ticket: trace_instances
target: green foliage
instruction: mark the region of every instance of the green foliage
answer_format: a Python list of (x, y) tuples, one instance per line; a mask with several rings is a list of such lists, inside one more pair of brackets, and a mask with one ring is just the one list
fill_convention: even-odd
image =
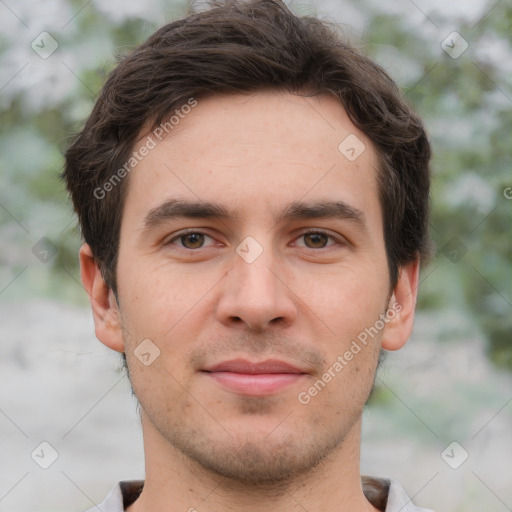
[[(512, 185), (510, 166), (512, 151), (510, 136), (512, 132), (512, 95), (510, 65), (512, 58), (512, 9), (509, 3), (496, 7), (474, 27), (467, 23), (461, 23), (456, 30), (469, 42), (469, 49), (459, 59), (453, 59), (440, 48), (440, 41), (434, 46), (432, 41), (411, 30), (396, 16), (378, 15), (370, 22), (368, 34), (371, 38), (370, 52), (378, 61), (380, 45), (394, 45), (404, 62), (413, 61), (423, 70), (420, 78), (405, 79), (401, 84), (408, 98), (426, 121), (434, 149), (432, 194), (433, 206), (431, 226), (433, 239), (438, 249), (436, 257), (429, 268), (425, 269), (419, 297), (419, 307), (434, 309), (462, 308), (477, 319), (489, 342), (488, 353), (495, 363), (512, 369), (512, 300), (510, 295), (512, 251), (509, 234), (512, 217), (512, 201), (504, 196), (504, 190)], [(449, 251), (453, 238), (458, 240), (461, 258), (455, 258)], [(495, 41), (487, 55), (482, 50), (489, 40)], [(493, 54), (504, 48), (499, 59)]]

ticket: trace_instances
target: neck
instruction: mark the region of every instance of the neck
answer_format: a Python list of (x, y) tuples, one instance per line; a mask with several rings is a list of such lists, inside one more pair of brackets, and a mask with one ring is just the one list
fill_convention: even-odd
[(359, 469), (361, 419), (357, 421), (339, 446), (334, 450), (315, 467), (307, 472), (279, 482), (253, 484), (232, 480), (209, 470), (192, 460), (166, 441), (143, 414), (144, 447), (146, 456), (146, 476), (144, 488), (138, 500), (126, 510), (130, 512), (175, 512), (179, 511), (200, 512), (227, 511), (261, 512), (278, 509), (282, 512), (296, 512), (299, 508), (311, 512), (329, 511), (344, 512), (379, 512), (368, 501), (363, 494)]

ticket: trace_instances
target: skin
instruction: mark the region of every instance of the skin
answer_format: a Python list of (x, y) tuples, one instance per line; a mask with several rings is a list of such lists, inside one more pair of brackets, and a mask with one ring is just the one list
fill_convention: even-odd
[[(113, 350), (126, 353), (131, 382), (140, 404), (146, 459), (146, 484), (140, 497), (128, 510), (133, 512), (197, 510), (202, 511), (362, 511), (375, 510), (362, 493), (359, 462), (362, 411), (372, 387), (380, 349), (397, 350), (405, 344), (412, 329), (418, 279), (418, 260), (401, 268), (398, 284), (391, 290), (384, 243), (381, 207), (378, 199), (376, 154), (369, 139), (352, 124), (342, 106), (330, 96), (307, 98), (285, 93), (262, 92), (203, 99), (132, 171), (122, 221), (117, 275), (119, 305), (106, 285), (87, 244), (80, 251), (82, 280), (91, 300), (97, 338)], [(272, 395), (254, 397), (226, 390), (201, 370), (205, 366), (238, 357), (258, 361), (278, 357), (308, 372), (294, 384)], [(402, 308), (306, 406), (298, 401), (298, 394), (309, 389), (349, 348), (359, 333), (370, 327), (396, 302)], [(180, 217), (163, 219), (146, 229), (144, 221), (150, 211), (171, 199), (219, 203), (237, 215), (221, 219)], [(349, 218), (313, 218), (276, 220), (275, 215), (292, 202), (342, 201), (362, 214), (362, 223)], [(364, 142), (366, 150), (352, 163), (337, 148), (350, 133)], [(235, 250), (247, 236), (253, 237), (264, 250), (254, 262), (248, 264)], [(150, 339), (161, 354), (147, 367), (133, 353), (143, 339)], [(201, 234), (183, 239), (178, 236), (188, 227)], [(327, 235), (303, 235), (320, 230)]]

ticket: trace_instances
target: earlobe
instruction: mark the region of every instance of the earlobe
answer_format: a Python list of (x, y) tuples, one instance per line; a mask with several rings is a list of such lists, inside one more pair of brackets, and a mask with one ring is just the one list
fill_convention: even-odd
[(81, 277), (83, 285), (89, 297), (94, 319), (96, 337), (104, 344), (115, 351), (122, 352), (125, 350), (122, 335), (118, 305), (113, 293), (104, 280), (90, 248), (89, 244), (83, 244), (79, 252)]
[(400, 349), (405, 345), (411, 334), (413, 326), (419, 279), (419, 258), (400, 268), (399, 277), (388, 306), (388, 312), (387, 316), (389, 320), (384, 330), (382, 338), (382, 348), (391, 351)]

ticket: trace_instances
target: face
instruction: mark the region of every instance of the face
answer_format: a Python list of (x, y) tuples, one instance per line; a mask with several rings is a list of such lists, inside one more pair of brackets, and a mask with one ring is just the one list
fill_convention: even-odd
[[(278, 481), (313, 469), (329, 454), (335, 454), (357, 425), (371, 388), (382, 342), (394, 337), (405, 342), (406, 334), (396, 332), (399, 314), (391, 296), (377, 184), (377, 159), (370, 140), (352, 124), (340, 103), (329, 97), (304, 98), (290, 94), (263, 92), (251, 95), (219, 96), (202, 100), (131, 172), (121, 227), (118, 267), (119, 325), (97, 332), (104, 343), (126, 353), (131, 382), (141, 406), (145, 436), (157, 437), (163, 449), (218, 474), (246, 482)], [(355, 150), (340, 145), (348, 135)]]

